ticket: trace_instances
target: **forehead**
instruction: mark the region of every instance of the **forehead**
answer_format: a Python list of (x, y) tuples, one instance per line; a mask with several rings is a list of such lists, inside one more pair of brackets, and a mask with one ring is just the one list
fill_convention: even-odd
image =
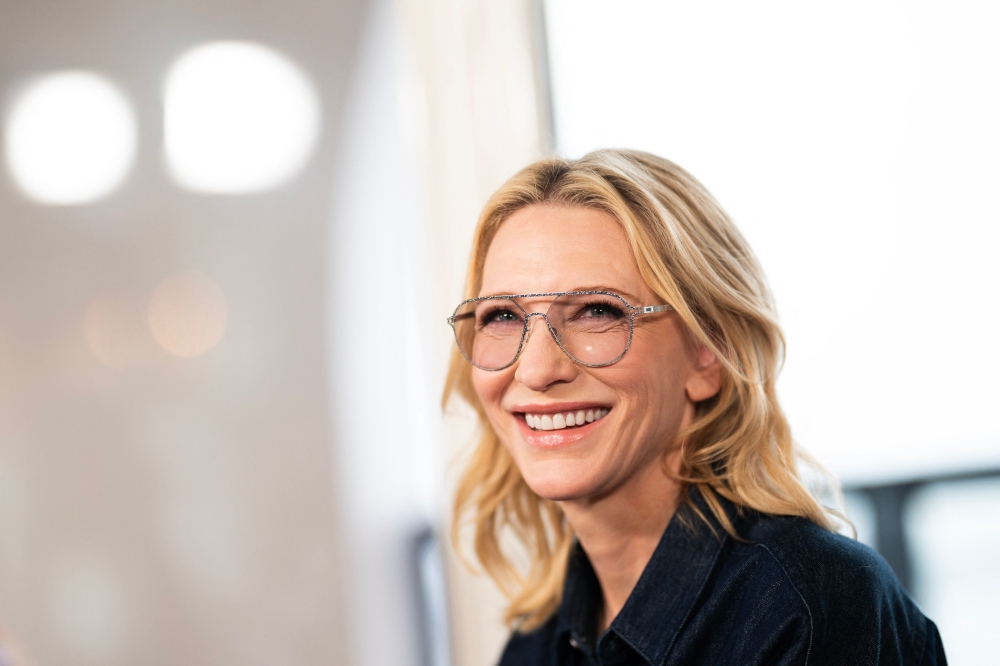
[(621, 224), (608, 213), (591, 208), (556, 205), (533, 205), (518, 210), (502, 223), (488, 251), (483, 270), (483, 281), (480, 295), (568, 291), (601, 287), (637, 297), (648, 292), (640, 274)]

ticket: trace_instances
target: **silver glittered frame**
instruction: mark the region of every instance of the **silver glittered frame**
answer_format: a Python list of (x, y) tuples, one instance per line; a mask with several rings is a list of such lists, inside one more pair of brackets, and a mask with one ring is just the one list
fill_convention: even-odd
[[(644, 314), (670, 311), (674, 309), (671, 305), (635, 306), (630, 304), (620, 295), (613, 292), (600, 290), (485, 296), (465, 300), (456, 307), (453, 313), (446, 321), (452, 327), (458, 349), (464, 358), (473, 366), (485, 371), (500, 371), (510, 367), (519, 357), (527, 337), (531, 316), (542, 316), (550, 333), (561, 350), (573, 361), (587, 367), (597, 368), (609, 366), (619, 361), (629, 351), (633, 337), (635, 317)], [(590, 364), (575, 358), (563, 345), (556, 331), (552, 326), (546, 313), (538, 312), (529, 313), (514, 299), (521, 299), (547, 297), (576, 296), (580, 295), (602, 295), (615, 298), (623, 304), (629, 314), (629, 334), (627, 344), (621, 354), (611, 361), (598, 364)], [(516, 353), (509, 363), (499, 368), (487, 368), (474, 363), (462, 348), (455, 325), (459, 309), (468, 304), (490, 300), (511, 300), (525, 316), (521, 336)], [(476, 316), (473, 312), (464, 316)]]

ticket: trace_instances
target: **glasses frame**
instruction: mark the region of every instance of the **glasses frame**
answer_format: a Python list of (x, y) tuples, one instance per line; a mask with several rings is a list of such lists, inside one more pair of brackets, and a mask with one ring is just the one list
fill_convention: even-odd
[[(556, 292), (485, 296), (465, 300), (460, 303), (446, 321), (452, 327), (458, 349), (462, 355), (470, 364), (479, 369), (492, 372), (505, 370), (515, 363), (523, 350), (530, 326), (530, 318), (536, 316), (542, 317), (548, 330), (559, 347), (571, 360), (586, 367), (597, 368), (609, 366), (621, 360), (631, 347), (634, 331), (635, 317), (645, 314), (673, 311), (673, 307), (669, 305), (634, 306), (627, 302), (624, 297), (614, 292), (602, 290), (586, 290), (582, 291)], [(624, 306), (629, 315), (629, 334), (625, 348), (620, 355), (608, 362), (597, 364), (587, 363), (576, 358), (564, 347), (557, 332), (552, 326), (546, 312), (527, 312), (515, 299), (554, 297), (569, 296), (581, 296), (584, 295), (603, 295), (618, 299)], [(511, 300), (524, 315), (524, 319), (521, 336), (516, 353), (508, 364), (499, 368), (487, 368), (474, 363), (462, 348), (455, 325), (459, 309), (471, 303), (476, 303), (491, 300)], [(466, 316), (474, 316), (473, 312)]]

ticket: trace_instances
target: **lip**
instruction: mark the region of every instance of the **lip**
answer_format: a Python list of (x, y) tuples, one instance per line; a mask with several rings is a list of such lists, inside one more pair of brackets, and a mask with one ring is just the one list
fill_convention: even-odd
[(530, 428), (523, 417), (524, 412), (535, 414), (550, 414), (599, 408), (605, 408), (613, 411), (609, 405), (593, 402), (561, 402), (557, 403), (513, 405), (509, 411), (516, 421), (519, 433), (524, 441), (532, 447), (540, 449), (556, 449), (577, 443), (590, 435), (605, 422), (607, 416), (601, 419), (582, 426), (558, 430), (537, 431)]

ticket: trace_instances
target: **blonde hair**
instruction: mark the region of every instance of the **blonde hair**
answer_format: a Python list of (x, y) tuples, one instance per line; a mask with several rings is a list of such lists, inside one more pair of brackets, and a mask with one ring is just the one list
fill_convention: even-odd
[[(778, 515), (801, 516), (831, 530), (839, 513), (824, 507), (813, 497), (799, 475), (798, 463), (804, 456), (795, 445), (775, 393), (775, 379), (783, 357), (784, 342), (764, 275), (748, 244), (719, 204), (697, 180), (672, 162), (644, 152), (602, 149), (578, 160), (546, 159), (532, 164), (508, 180), (488, 201), (476, 227), (466, 287), (466, 298), (478, 296), (486, 254), (500, 225), (519, 208), (539, 204), (582, 206), (606, 211), (621, 223), (644, 281), (667, 303), (671, 304), (696, 340), (716, 353), (724, 370), (719, 394), (697, 406), (695, 421), (676, 438), (682, 444), (680, 480), (686, 489), (697, 486), (714, 516), (728, 533), (737, 536), (718, 498), (724, 497), (739, 507)], [(443, 407), (456, 392), (477, 411), (482, 435), (458, 486), (451, 534), (457, 548), (463, 520), (471, 513), (475, 557), (510, 599), (505, 620), (526, 632), (544, 622), (560, 603), (573, 534), (558, 504), (539, 497), (527, 486), (513, 460), (491, 426), (472, 384), (472, 366), (454, 349), (443, 397)], [(501, 545), (503, 531), (511, 530), (531, 559), (526, 571), (517, 567)], [(706, 521), (685, 492), (686, 502)]]

